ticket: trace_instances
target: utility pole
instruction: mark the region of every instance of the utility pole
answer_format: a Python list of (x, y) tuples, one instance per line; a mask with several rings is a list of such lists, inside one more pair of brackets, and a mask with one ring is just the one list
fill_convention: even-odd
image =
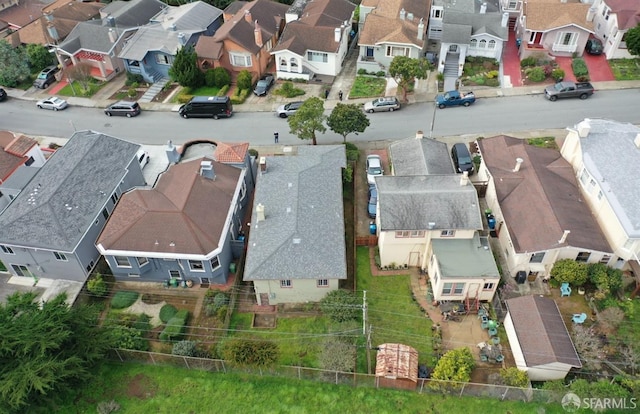
[(366, 348), (367, 352), (368, 374), (372, 374), (371, 361), (371, 357), (370, 352), (372, 348), (371, 339), (372, 330), (372, 326), (370, 324), (369, 327), (367, 334), (367, 341)]
[(367, 364), (368, 374), (371, 374), (371, 339), (370, 328), (368, 333), (367, 330), (367, 310), (366, 293), (366, 289), (363, 293), (363, 307), (362, 305), (363, 312), (363, 335), (366, 336), (366, 350)]

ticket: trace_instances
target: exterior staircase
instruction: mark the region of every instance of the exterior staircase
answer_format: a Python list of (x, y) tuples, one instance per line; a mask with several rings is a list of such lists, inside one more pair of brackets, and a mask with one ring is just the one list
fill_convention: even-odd
[(443, 73), (444, 75), (444, 91), (456, 90), (456, 81), (458, 78), (458, 64), (459, 54), (454, 54), (448, 53), (446, 57), (445, 62)]
[(158, 93), (160, 93), (167, 83), (170, 83), (168, 78), (161, 77), (155, 81), (151, 86), (139, 100), (139, 102), (144, 103), (148, 103), (152, 101)]
[(465, 308), (467, 312), (468, 313), (472, 313), (477, 314), (480, 307), (480, 302), (477, 295), (477, 291), (475, 297), (466, 296), (465, 301)]

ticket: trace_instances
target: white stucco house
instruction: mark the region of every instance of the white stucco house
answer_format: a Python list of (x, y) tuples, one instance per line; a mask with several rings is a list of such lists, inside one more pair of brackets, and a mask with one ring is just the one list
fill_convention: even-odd
[(594, 26), (595, 36), (603, 41), (604, 49), (604, 53), (607, 59), (632, 58), (631, 54), (627, 51), (625, 40), (626, 35), (629, 29), (636, 27), (640, 22), (640, 2), (633, 0), (593, 0), (588, 16), (592, 21)]

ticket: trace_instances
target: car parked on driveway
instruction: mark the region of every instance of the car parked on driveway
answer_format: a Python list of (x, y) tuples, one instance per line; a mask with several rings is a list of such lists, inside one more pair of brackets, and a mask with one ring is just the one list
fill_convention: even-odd
[(68, 107), (68, 104), (66, 100), (53, 96), (48, 98), (40, 100), (36, 103), (37, 107), (41, 109), (50, 109), (55, 111), (62, 110)]
[(474, 172), (474, 167), (470, 152), (467, 147), (465, 143), (457, 143), (453, 145), (451, 152), (451, 156), (455, 167), (455, 172), (459, 173), (467, 172), (470, 177)]
[(104, 111), (107, 116), (114, 116), (112, 115), (121, 116), (125, 116), (129, 118), (139, 115), (141, 111), (140, 105), (136, 102), (124, 101), (120, 101), (115, 103), (108, 106)]
[(380, 156), (374, 154), (372, 155), (368, 155), (366, 159), (366, 166), (367, 182), (371, 185), (375, 185), (375, 176), (383, 176), (383, 170)]
[(370, 102), (364, 103), (364, 111), (369, 113), (387, 111), (391, 112), (395, 110), (400, 109), (400, 103), (396, 97), (382, 97), (374, 100)]
[(587, 41), (585, 48), (586, 53), (587, 53), (591, 55), (601, 55), (603, 52), (604, 47), (603, 46), (602, 42), (598, 39), (594, 38), (592, 38)]
[(376, 218), (377, 206), (377, 189), (375, 185), (369, 185), (368, 194), (368, 203), (367, 210), (369, 218), (375, 219)]
[(7, 95), (6, 91), (2, 88), (0, 88), (0, 102), (5, 100), (7, 99)]
[(300, 107), (303, 103), (303, 101), (294, 101), (278, 107), (276, 111), (277, 115), (281, 118), (286, 118), (289, 116), (293, 115)]
[(33, 86), (37, 88), (44, 89), (48, 88), (50, 85), (56, 81), (55, 75), (59, 72), (58, 66), (53, 65), (44, 69), (39, 73), (34, 82)]
[(271, 74), (265, 74), (257, 82), (253, 92), (257, 96), (265, 96), (270, 88), (274, 83), (274, 76)]
[(436, 96), (436, 105), (441, 109), (451, 106), (463, 106), (467, 107), (474, 103), (476, 99), (474, 93), (470, 92), (462, 94), (458, 91), (453, 90)]

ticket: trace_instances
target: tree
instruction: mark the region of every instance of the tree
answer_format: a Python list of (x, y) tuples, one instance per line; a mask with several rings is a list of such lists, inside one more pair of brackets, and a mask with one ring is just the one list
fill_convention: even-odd
[(311, 139), (313, 145), (317, 145), (316, 132), (325, 132), (326, 128), (323, 123), (325, 119), (324, 112), (323, 101), (317, 97), (311, 97), (304, 101), (304, 102), (296, 112), (296, 113), (288, 118), (288, 122), (290, 129), (290, 133), (297, 135), (301, 140), (307, 140)]
[(338, 103), (336, 105), (327, 119), (327, 124), (332, 131), (342, 136), (345, 143), (346, 143), (346, 136), (351, 133), (363, 133), (370, 124), (368, 117), (363, 112), (359, 106), (355, 104), (346, 104)]
[(40, 44), (28, 44), (26, 47), (26, 51), (30, 67), (34, 71), (40, 71), (46, 67), (52, 65), (55, 61), (53, 54), (49, 52), (47, 48)]
[(178, 50), (174, 59), (174, 61), (169, 71), (169, 75), (171, 79), (177, 82), (182, 86), (196, 88), (202, 85), (204, 81), (204, 76), (198, 67), (197, 62), (197, 55), (192, 46), (187, 46)]
[(173, 355), (185, 356), (192, 357), (197, 355), (196, 341), (183, 340), (178, 342), (173, 345), (172, 352)]
[(8, 42), (3, 39), (0, 39), (0, 84), (9, 87), (14, 87), (29, 77), (30, 73), (27, 56), (23, 48), (13, 48)]
[[(433, 371), (431, 378), (434, 379), (444, 381), (467, 382), (471, 380), (471, 372), (475, 365), (473, 356), (468, 347), (463, 347), (448, 351), (441, 357)], [(437, 381), (432, 381), (429, 386), (435, 389), (447, 389), (460, 387), (458, 384), (444, 384)]]
[(91, 73), (92, 67), (88, 62), (83, 62), (81, 61), (65, 69), (65, 76), (73, 81), (77, 81), (80, 85), (80, 86), (84, 91), (88, 91), (90, 82), (93, 78)]
[(87, 282), (87, 288), (90, 293), (98, 297), (105, 297), (108, 292), (108, 287), (106, 282), (100, 273), (98, 273)]
[(214, 83), (216, 87), (221, 88), (223, 87), (231, 84), (231, 76), (227, 70), (223, 67), (218, 67), (214, 69), (213, 68), (214, 76)]
[(355, 294), (347, 290), (342, 289), (338, 289), (330, 292), (321, 300), (320, 307), (323, 313), (333, 321), (338, 322), (343, 322), (357, 319), (362, 311), (361, 305)]
[(588, 277), (586, 264), (577, 262), (571, 259), (563, 259), (556, 262), (550, 272), (551, 277), (559, 283), (569, 283), (576, 286), (581, 286), (586, 282)]
[(36, 293), (18, 293), (8, 296), (5, 304), (0, 304), (0, 325), (2, 329), (0, 344), (0, 412), (28, 410), (29, 405), (41, 404), (43, 400), (75, 386), (78, 383), (88, 380), (93, 372), (92, 368), (96, 362), (102, 360), (106, 351), (110, 346), (109, 337), (102, 328), (97, 327), (98, 313), (94, 307), (80, 306), (69, 307), (66, 303), (66, 295), (62, 294), (41, 305), (35, 301)]
[(426, 79), (430, 66), (429, 62), (423, 58), (417, 59), (404, 56), (395, 56), (392, 61), (389, 67), (389, 74), (398, 81), (398, 85), (403, 91), (403, 101), (407, 102), (407, 94), (409, 86), (417, 79)]
[(625, 40), (627, 49), (629, 53), (636, 56), (640, 56), (640, 23), (636, 27), (632, 28), (627, 31)]
[(528, 386), (529, 380), (528, 376), (526, 372), (522, 371), (515, 367), (510, 367), (508, 368), (502, 368), (500, 371), (500, 375), (505, 385), (510, 386), (524, 388)]
[(246, 366), (264, 367), (272, 365), (279, 359), (279, 350), (277, 344), (268, 340), (234, 339), (224, 345), (223, 354), (226, 359), (236, 364)]
[(251, 89), (252, 83), (253, 83), (253, 79), (251, 73), (247, 70), (241, 70), (236, 78), (236, 82), (238, 89), (242, 90)]

